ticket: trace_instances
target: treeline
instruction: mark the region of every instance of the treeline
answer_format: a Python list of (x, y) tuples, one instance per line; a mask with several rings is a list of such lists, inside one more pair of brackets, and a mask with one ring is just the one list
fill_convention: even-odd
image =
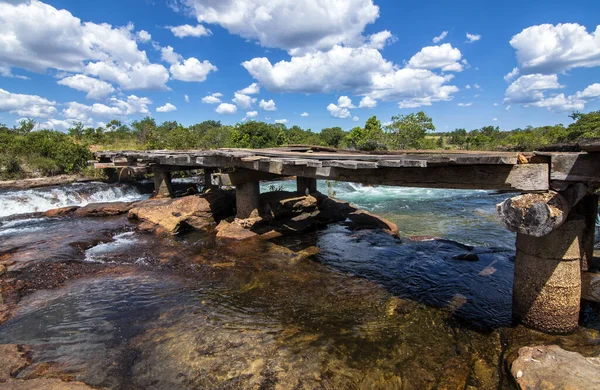
[(570, 116), (576, 121), (567, 127), (562, 125), (535, 127), (502, 131), (496, 126), (487, 126), (473, 130), (459, 129), (444, 133), (432, 133), (435, 129), (432, 119), (423, 112), (394, 116), (385, 126), (374, 116), (368, 119), (364, 126), (357, 126), (349, 131), (336, 127), (325, 128), (318, 132), (294, 126), (251, 121), (230, 125), (223, 125), (219, 121), (209, 120), (186, 127), (175, 121), (169, 121), (159, 124), (149, 117), (127, 124), (115, 119), (102, 127), (87, 127), (80, 123), (76, 123), (64, 133), (50, 130), (34, 130), (36, 126), (32, 120), (24, 120), (12, 128), (0, 124), (0, 178), (5, 179), (81, 172), (87, 169), (87, 161), (92, 158), (91, 150), (210, 149), (229, 147), (246, 148), (264, 148), (298, 144), (308, 144), (367, 151), (411, 149), (442, 149), (503, 150), (526, 151), (557, 143), (573, 143), (583, 138), (600, 137), (600, 111), (584, 114), (575, 112)]

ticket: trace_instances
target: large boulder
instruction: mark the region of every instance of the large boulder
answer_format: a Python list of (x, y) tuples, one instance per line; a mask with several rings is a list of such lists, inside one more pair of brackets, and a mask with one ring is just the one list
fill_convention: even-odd
[(131, 202), (106, 202), (104, 203), (93, 203), (79, 208), (74, 211), (74, 215), (80, 217), (102, 217), (118, 215), (127, 213), (135, 204)]
[(302, 195), (295, 192), (278, 191), (262, 194), (260, 197), (260, 205), (259, 214), (262, 219), (269, 221), (281, 218), (293, 217), (304, 213), (316, 211), (318, 204), (318, 200), (314, 197), (310, 195)]
[(204, 230), (216, 225), (221, 220), (234, 214), (235, 198), (231, 191), (216, 190), (200, 195), (187, 196), (175, 199), (152, 199), (136, 203), (127, 216), (132, 219), (140, 220), (145, 228), (157, 228), (169, 234), (175, 234), (181, 231), (193, 229)]
[(511, 374), (521, 389), (574, 389), (600, 389), (600, 358), (587, 358), (578, 353), (566, 351), (556, 345), (544, 346), (524, 347), (519, 349), (517, 358), (511, 365)]

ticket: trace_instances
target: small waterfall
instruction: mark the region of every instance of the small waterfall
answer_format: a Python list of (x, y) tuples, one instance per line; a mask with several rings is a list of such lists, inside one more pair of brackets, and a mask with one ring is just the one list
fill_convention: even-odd
[(113, 185), (97, 182), (89, 183), (75, 183), (70, 185), (23, 190), (11, 191), (1, 191), (0, 194), (0, 218), (7, 217), (13, 215), (47, 211), (51, 209), (70, 206), (82, 206), (92, 203), (126, 201), (134, 201), (144, 199), (149, 196), (141, 193), (137, 187), (130, 185), (121, 184)]

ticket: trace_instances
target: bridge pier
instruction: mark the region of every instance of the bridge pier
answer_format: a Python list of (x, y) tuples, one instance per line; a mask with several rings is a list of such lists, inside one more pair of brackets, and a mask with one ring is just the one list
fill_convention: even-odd
[(243, 219), (258, 216), (258, 210), (260, 202), (259, 200), (260, 194), (260, 188), (259, 181), (252, 181), (248, 182), (236, 184), (236, 202), (237, 218)]
[(516, 243), (516, 255), (513, 288), (513, 316), (527, 326), (547, 333), (565, 333), (575, 330), (578, 326), (581, 295), (581, 257), (583, 232), (585, 227), (585, 221), (583, 217), (572, 214), (565, 223), (547, 235), (539, 237), (518, 233)]
[(296, 180), (297, 182), (297, 192), (302, 193), (307, 195), (311, 193), (313, 193), (317, 191), (317, 180), (313, 178), (302, 177), (298, 176)]
[(173, 197), (174, 193), (172, 188), (171, 175), (170, 171), (158, 168), (154, 168), (154, 184), (155, 188), (154, 190), (153, 197), (160, 197), (158, 198), (167, 197)]

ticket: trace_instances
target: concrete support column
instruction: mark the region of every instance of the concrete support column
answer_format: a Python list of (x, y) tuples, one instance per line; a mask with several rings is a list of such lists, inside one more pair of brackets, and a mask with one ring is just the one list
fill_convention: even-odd
[(259, 181), (254, 181), (241, 184), (236, 184), (236, 202), (237, 218), (243, 219), (258, 216), (258, 214), (260, 191)]
[(581, 269), (580, 265), (582, 249), (582, 238), (585, 225), (585, 218), (572, 213), (566, 222), (555, 230), (545, 236), (537, 237), (518, 233), (516, 243), (516, 254), (513, 291), (513, 316), (528, 326), (537, 330), (550, 333), (564, 333), (572, 331), (578, 327), (581, 293)]
[(297, 192), (305, 194), (309, 194), (317, 191), (317, 180), (313, 178), (301, 177), (297, 177)]
[(171, 180), (171, 172), (165, 171), (158, 169), (154, 169), (154, 182), (155, 188), (153, 196), (161, 198), (164, 197), (172, 197), (174, 193), (173, 190)]
[(206, 191), (210, 189), (216, 188), (217, 187), (212, 184), (212, 174), (214, 173), (214, 169), (210, 169), (206, 168), (204, 170), (204, 186), (203, 191)]
[(585, 226), (582, 239), (582, 250), (581, 269), (584, 271), (588, 271), (591, 267), (594, 257), (593, 253), (594, 251), (594, 244), (596, 231), (595, 224), (598, 211), (598, 195), (594, 194), (588, 194), (582, 198), (580, 202), (574, 207), (574, 212), (581, 215), (585, 218)]

